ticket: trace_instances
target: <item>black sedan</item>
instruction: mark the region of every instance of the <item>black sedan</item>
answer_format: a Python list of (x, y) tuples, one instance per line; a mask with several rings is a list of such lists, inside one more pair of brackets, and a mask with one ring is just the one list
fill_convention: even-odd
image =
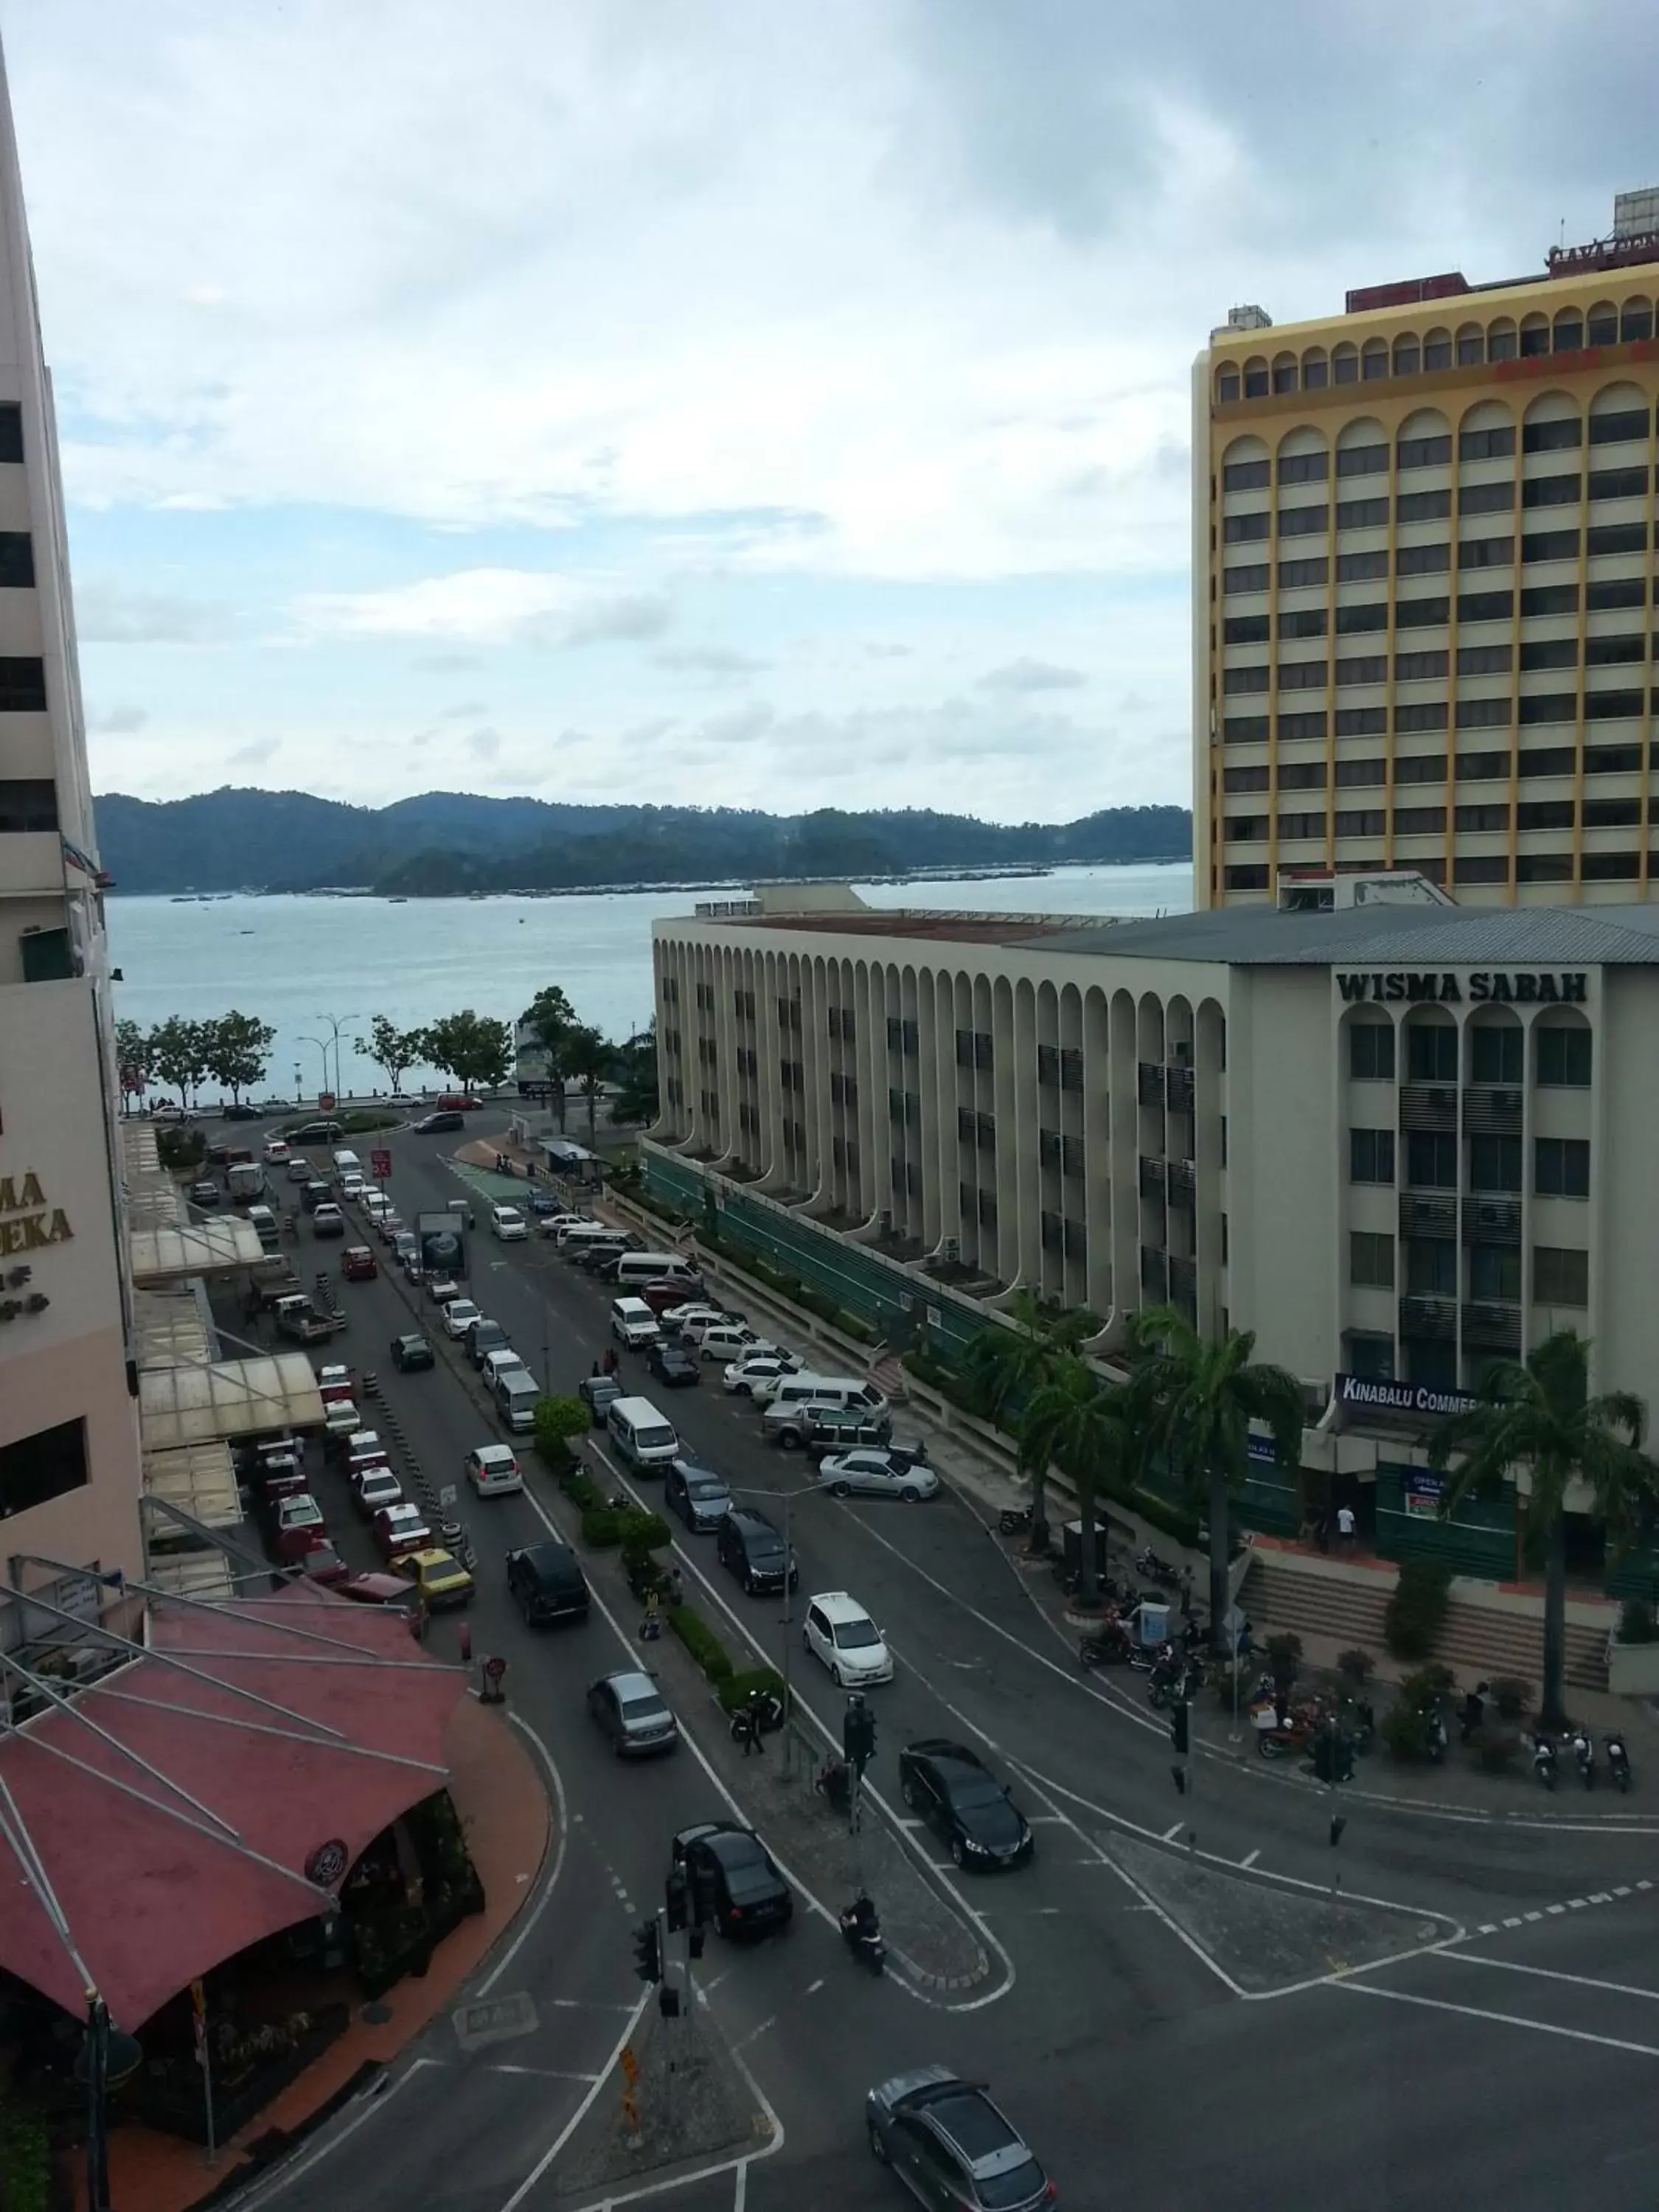
[(221, 1118), (226, 1121), (258, 1121), (266, 1110), (249, 1102), (226, 1103), (220, 1109)]
[(672, 1841), (673, 1863), (687, 1873), (694, 1899), (703, 1899), (721, 1934), (732, 1938), (788, 1924), (793, 1911), (791, 1890), (756, 1833), (730, 1822), (702, 1823), (679, 1832)]
[(216, 1207), (220, 1203), (222, 1194), (218, 1184), (211, 1180), (204, 1179), (191, 1185), (189, 1194), (191, 1202), (199, 1208)]
[(408, 1334), (392, 1340), (391, 1356), (395, 1368), (405, 1372), (432, 1369), (436, 1363), (433, 1348), (425, 1338), (416, 1334)]
[(693, 1353), (677, 1343), (659, 1341), (652, 1346), (647, 1363), (651, 1373), (668, 1387), (695, 1386), (701, 1382), (701, 1363)]
[(905, 1805), (929, 1825), (947, 1845), (959, 1868), (988, 1870), (1029, 1863), (1034, 1844), (1030, 1827), (1005, 1785), (997, 1780), (969, 1747), (945, 1740), (924, 1740), (908, 1746), (899, 1753), (900, 1790)]
[(436, 1133), (462, 1130), (465, 1127), (465, 1117), (459, 1111), (444, 1110), (428, 1114), (411, 1124), (414, 1133)]

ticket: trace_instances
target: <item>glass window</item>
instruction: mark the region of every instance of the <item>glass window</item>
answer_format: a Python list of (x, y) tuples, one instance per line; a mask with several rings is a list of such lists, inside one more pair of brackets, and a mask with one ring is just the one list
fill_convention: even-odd
[(1386, 630), (1388, 624), (1388, 606), (1385, 601), (1338, 607), (1336, 612), (1336, 629), (1339, 635), (1351, 635)]
[(1517, 337), (1514, 327), (1498, 325), (1488, 332), (1488, 358), (1492, 363), (1517, 358)]
[(1584, 658), (1587, 665), (1607, 665), (1639, 662), (1646, 658), (1646, 639), (1641, 635), (1620, 636), (1592, 636), (1586, 639)]
[(1540, 1026), (1536, 1032), (1539, 1085), (1549, 1087), (1588, 1087), (1591, 1080), (1593, 1040), (1588, 1027)]
[(1557, 353), (1568, 353), (1580, 350), (1583, 343), (1583, 325), (1581, 318), (1573, 314), (1562, 314), (1556, 319), (1553, 334), (1553, 350)]
[(1644, 496), (1648, 487), (1648, 471), (1644, 465), (1591, 470), (1589, 476), (1589, 495), (1591, 500)]
[(1323, 389), (1328, 386), (1328, 364), (1327, 359), (1321, 354), (1311, 354), (1305, 357), (1303, 365), (1303, 385), (1304, 390)]
[(1218, 403), (1224, 404), (1237, 402), (1241, 393), (1240, 380), (1236, 369), (1224, 369), (1218, 374), (1217, 380)]
[(1270, 635), (1270, 617), (1264, 613), (1224, 618), (1223, 625), (1223, 641), (1226, 645), (1268, 642)]
[(86, 1486), (89, 1480), (84, 1422), (77, 1419), (35, 1432), (0, 1449), (0, 1520), (27, 1510)]
[(1522, 483), (1522, 504), (1524, 508), (1578, 504), (1583, 495), (1583, 479), (1577, 474), (1528, 478)]
[(1223, 470), (1223, 486), (1225, 492), (1265, 488), (1270, 483), (1270, 464), (1266, 458), (1225, 464)]
[(1266, 764), (1229, 766), (1223, 770), (1223, 790), (1228, 793), (1265, 792), (1269, 788), (1269, 769)]
[(1575, 583), (1526, 587), (1521, 593), (1521, 611), (1523, 617), (1571, 614), (1577, 612), (1579, 600), (1578, 586)]
[(1514, 502), (1513, 482), (1506, 480), (1496, 483), (1468, 485), (1462, 489), (1459, 500), (1459, 513), (1464, 515), (1511, 511)]
[(1475, 1025), (1471, 1031), (1471, 1081), (1483, 1085), (1520, 1085), (1523, 1080), (1523, 1033), (1518, 1025), (1511, 1024), (1489, 1024)]
[(1362, 356), (1364, 380), (1377, 380), (1386, 378), (1390, 371), (1388, 350), (1381, 340), (1370, 340), (1364, 344)]
[(1458, 550), (1458, 564), (1461, 570), (1511, 565), (1514, 556), (1514, 538), (1512, 534), (1488, 538), (1461, 540)]
[(1334, 350), (1333, 356), (1334, 381), (1339, 385), (1358, 381), (1358, 364), (1357, 351), (1352, 345), (1340, 345)]
[(1396, 653), (1395, 672), (1396, 682), (1423, 681), (1445, 678), (1449, 669), (1449, 655), (1445, 649)]
[(1649, 428), (1649, 416), (1646, 409), (1638, 409), (1592, 413), (1589, 422), (1589, 443), (1593, 446), (1646, 440)]
[(1257, 398), (1269, 396), (1269, 378), (1266, 364), (1247, 365), (1244, 374), (1244, 395), (1246, 398)]
[(1624, 343), (1639, 343), (1651, 338), (1654, 332), (1654, 313), (1651, 302), (1644, 300), (1636, 300), (1625, 302), (1620, 313), (1620, 337)]
[(1588, 1140), (1546, 1138), (1534, 1139), (1534, 1190), (1536, 1194), (1587, 1199), (1589, 1193), (1590, 1146)]
[(1535, 1304), (1583, 1308), (1588, 1305), (1588, 1251), (1570, 1249), (1534, 1246), (1533, 1254), (1534, 1269), (1533, 1297)]
[(1469, 1257), (1469, 1296), (1474, 1300), (1518, 1303), (1521, 1296), (1521, 1253), (1519, 1248), (1476, 1243), (1471, 1247)]
[(1326, 610), (1322, 607), (1291, 611), (1282, 613), (1279, 618), (1279, 635), (1282, 639), (1302, 638), (1322, 638), (1326, 635), (1327, 617)]
[(1571, 854), (1523, 854), (1517, 857), (1516, 882), (1563, 882), (1571, 881), (1573, 871)]
[(1633, 853), (1601, 853), (1584, 854), (1582, 872), (1585, 881), (1633, 881), (1638, 874), (1638, 856)]
[(1455, 726), (1459, 729), (1507, 727), (1511, 720), (1511, 708), (1507, 698), (1459, 699), (1455, 709)]
[(1365, 446), (1352, 446), (1338, 449), (1336, 471), (1339, 478), (1386, 473), (1389, 466), (1389, 450), (1385, 443)]
[(1588, 692), (1584, 702), (1585, 720), (1632, 718), (1643, 714), (1644, 695), (1639, 690), (1604, 690)]
[(1396, 554), (1396, 572), (1399, 576), (1447, 573), (1450, 564), (1449, 545), (1442, 544), (1400, 547)]
[[(1589, 746), (1583, 755), (1585, 772), (1589, 774), (1630, 773), (1639, 770), (1643, 764), (1642, 747), (1638, 744)], [(1564, 757), (1563, 772), (1570, 772), (1572, 766), (1572, 756), (1570, 749), (1562, 749)]]
[(1297, 762), (1281, 762), (1279, 771), (1279, 783), (1280, 790), (1298, 789), (1323, 789), (1325, 782), (1325, 764), (1322, 760)]
[(1269, 735), (1268, 717), (1263, 715), (1225, 716), (1223, 725), (1224, 744), (1265, 742)]
[(1430, 373), (1449, 368), (1452, 365), (1452, 344), (1449, 333), (1443, 331), (1430, 333), (1424, 345), (1424, 368)]
[(1282, 690), (1323, 688), (1327, 681), (1327, 664), (1323, 659), (1281, 663), (1278, 672), (1279, 687)]
[(1381, 787), (1387, 782), (1387, 763), (1381, 756), (1358, 759), (1340, 759), (1335, 764), (1334, 783), (1338, 788)]
[(1396, 516), (1399, 524), (1405, 525), (1447, 519), (1451, 512), (1451, 495), (1449, 488), (1401, 495), (1396, 502)]
[(1507, 777), (1510, 770), (1510, 754), (1501, 751), (1457, 753), (1455, 763), (1456, 776), (1460, 781), (1490, 780)]
[(1459, 434), (1459, 460), (1468, 461), (1513, 456), (1516, 447), (1516, 434), (1512, 425), (1488, 428), (1465, 430)]
[(1508, 879), (1508, 863), (1502, 855), (1456, 855), (1454, 866), (1454, 882), (1457, 884), (1503, 884)]
[(1455, 1083), (1458, 1079), (1457, 1030), (1448, 1022), (1419, 1022), (1407, 1026), (1407, 1057), (1408, 1079), (1413, 1082)]
[(11, 656), (0, 658), (0, 711), (44, 712), (48, 705), (43, 659), (37, 657)]
[(1522, 1188), (1522, 1140), (1518, 1136), (1480, 1135), (1470, 1139), (1470, 1187), (1474, 1191), (1492, 1193), (1518, 1193)]
[(1279, 714), (1277, 724), (1277, 736), (1282, 741), (1323, 741), (1327, 733), (1327, 715), (1323, 710)]
[(1354, 810), (1336, 813), (1334, 823), (1335, 834), (1340, 837), (1379, 836), (1385, 833), (1387, 826), (1386, 813), (1382, 808)]
[(1279, 817), (1279, 833), (1281, 838), (1288, 840), (1323, 838), (1325, 831), (1325, 817), (1322, 812), (1281, 813)]
[[(1648, 544), (1648, 528), (1644, 522), (1633, 522), (1593, 526), (1587, 532), (1586, 550), (1591, 556), (1645, 552)], [(1577, 549), (1577, 532), (1559, 534), (1571, 537)]]
[(1574, 825), (1575, 806), (1571, 799), (1522, 802), (1516, 809), (1516, 826), (1521, 830), (1570, 829)]
[(1328, 557), (1322, 556), (1279, 562), (1278, 577), (1279, 587), (1284, 590), (1322, 586), (1328, 581)]
[[(1522, 556), (1523, 562), (1573, 559), (1578, 558), (1580, 534), (1577, 529), (1526, 534), (1522, 540)], [(1611, 526), (1615, 529), (1622, 529), (1629, 526)]]
[(1407, 1242), (1407, 1291), (1413, 1295), (1455, 1297), (1457, 1289), (1457, 1245), (1449, 1239), (1413, 1238)]
[(1387, 728), (1387, 710), (1382, 707), (1338, 708), (1335, 717), (1335, 732), (1338, 738), (1384, 734)]
[(1459, 366), (1471, 366), (1482, 364), (1486, 359), (1484, 331), (1474, 326), (1465, 326), (1458, 331), (1456, 341), (1456, 358)]
[(1264, 592), (1269, 587), (1270, 570), (1266, 564), (1231, 567), (1223, 571), (1223, 595)]
[(1458, 806), (1455, 814), (1455, 828), (1461, 831), (1486, 832), (1504, 832), (1509, 828), (1509, 809), (1506, 804), (1489, 804)]
[(1444, 596), (1397, 601), (1395, 610), (1395, 626), (1401, 629), (1419, 627), (1436, 627), (1444, 624), (1449, 617), (1449, 599)]
[(0, 835), (57, 832), (59, 827), (55, 787), (52, 779), (21, 779), (0, 777)]
[(1447, 726), (1448, 705), (1443, 702), (1396, 707), (1395, 716), (1395, 732), (1407, 733), (1444, 731)]
[(1223, 525), (1223, 542), (1229, 544), (1264, 540), (1269, 536), (1270, 519), (1266, 510), (1224, 516)]
[(1449, 463), (1451, 458), (1451, 439), (1448, 434), (1399, 441), (1397, 450), (1398, 468), (1404, 470)]
[(1533, 358), (1547, 355), (1550, 349), (1550, 329), (1541, 318), (1535, 322), (1529, 319), (1520, 333), (1519, 350), (1522, 357)]
[(1577, 448), (1581, 444), (1583, 433), (1581, 421), (1575, 416), (1560, 419), (1529, 422), (1522, 427), (1522, 451), (1528, 453)]
[(1337, 507), (1338, 528), (1385, 526), (1389, 519), (1388, 501), (1385, 496), (1340, 501)]
[(36, 580), (31, 535), (27, 531), (17, 532), (0, 532), (0, 588), (27, 588), (34, 586)]
[(1393, 373), (1395, 376), (1419, 374), (1421, 360), (1420, 345), (1415, 337), (1403, 337), (1395, 342), (1393, 353)]
[(1509, 642), (1460, 647), (1457, 658), (1457, 672), (1460, 676), (1487, 675), (1510, 672), (1512, 663), (1512, 647)]
[(1302, 506), (1281, 509), (1279, 515), (1279, 535), (1283, 538), (1323, 533), (1328, 528), (1328, 508), (1322, 504), (1318, 506)]
[(1387, 579), (1389, 572), (1388, 555), (1385, 548), (1377, 550), (1339, 555), (1337, 563), (1337, 579), (1339, 582)]
[[(1446, 771), (1445, 761), (1437, 754), (1419, 756), (1399, 756), (1395, 762), (1395, 780), (1397, 784), (1436, 784), (1444, 781)], [(1443, 810), (1434, 810), (1443, 815), (1439, 828), (1444, 826)]]
[(1354, 1286), (1393, 1289), (1395, 1279), (1395, 1244), (1391, 1235), (1351, 1231), (1351, 1258), (1350, 1281)]
[(1438, 835), (1444, 831), (1446, 819), (1444, 806), (1395, 807), (1394, 815), (1394, 829), (1396, 836)]
[(1272, 372), (1273, 389), (1276, 394), (1293, 392), (1297, 389), (1297, 365), (1293, 358), (1276, 360)]
[(1388, 667), (1386, 656), (1379, 654), (1339, 659), (1336, 665), (1336, 682), (1339, 686), (1384, 682), (1387, 677)]
[(1230, 667), (1224, 670), (1222, 681), (1224, 694), (1264, 693), (1269, 689), (1269, 672), (1264, 664), (1249, 666)]
[(1265, 864), (1235, 864), (1224, 868), (1224, 888), (1228, 890), (1266, 890), (1269, 873)]
[(1349, 1028), (1349, 1074), (1355, 1080), (1393, 1080), (1395, 1068), (1395, 1031), (1391, 1023), (1357, 1020)]
[(1587, 318), (1586, 333), (1587, 342), (1591, 347), (1614, 344), (1618, 338), (1618, 323), (1616, 312), (1609, 306), (1599, 305), (1592, 307)]
[(1511, 590), (1461, 593), (1458, 601), (1458, 617), (1461, 623), (1511, 619), (1514, 605), (1514, 596)]
[(1645, 606), (1648, 596), (1647, 579), (1643, 577), (1592, 581), (1587, 585), (1584, 601), (1587, 612)]
[(1576, 667), (1578, 660), (1578, 641), (1575, 638), (1525, 641), (1521, 644), (1519, 665), (1523, 672)]
[(1323, 482), (1328, 479), (1329, 470), (1328, 454), (1322, 451), (1280, 457), (1278, 465), (1278, 479), (1280, 484), (1309, 482)]

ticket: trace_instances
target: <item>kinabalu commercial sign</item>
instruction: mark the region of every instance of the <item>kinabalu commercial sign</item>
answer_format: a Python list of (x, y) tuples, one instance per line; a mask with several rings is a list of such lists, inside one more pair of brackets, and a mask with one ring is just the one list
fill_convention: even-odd
[(1480, 1402), (1473, 1395), (1453, 1389), (1340, 1372), (1335, 1376), (1335, 1395), (1340, 1407), (1358, 1411), (1435, 1418), (1466, 1413)]
[(1583, 971), (1476, 971), (1460, 974), (1448, 971), (1334, 971), (1336, 983), (1345, 1001), (1497, 1001), (1523, 1004), (1586, 1003), (1588, 975)]

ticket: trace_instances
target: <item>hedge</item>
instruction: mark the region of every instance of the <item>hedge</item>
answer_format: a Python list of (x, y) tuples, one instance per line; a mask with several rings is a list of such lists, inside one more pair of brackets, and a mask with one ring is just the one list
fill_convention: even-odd
[(1420, 1662), (1428, 1658), (1443, 1630), (1448, 1608), (1452, 1566), (1443, 1559), (1409, 1556), (1401, 1560), (1398, 1582), (1385, 1613), (1384, 1633), (1390, 1652), (1400, 1660)]
[(756, 1690), (776, 1696), (781, 1701), (785, 1701), (786, 1689), (781, 1675), (773, 1668), (764, 1666), (732, 1674), (716, 1686), (720, 1705), (728, 1712), (737, 1711)]
[(668, 1608), (668, 1625), (717, 1689), (733, 1678), (735, 1670), (730, 1656), (720, 1639), (696, 1611), (687, 1604), (682, 1603)]
[(621, 1543), (624, 1516), (607, 1505), (583, 1510), (580, 1516), (580, 1531), (583, 1541), (593, 1549), (615, 1547)]
[(52, 2158), (46, 2120), (39, 2110), (17, 2101), (0, 2103), (0, 2202), (8, 2212), (49, 2212), (53, 2199)]
[(673, 1539), (668, 1525), (659, 1515), (647, 1510), (629, 1509), (618, 1514), (619, 1540), (625, 1553), (631, 1558), (643, 1557), (670, 1544)]
[(577, 1465), (566, 1470), (562, 1476), (562, 1486), (568, 1498), (583, 1513), (608, 1510), (609, 1498), (599, 1484)]

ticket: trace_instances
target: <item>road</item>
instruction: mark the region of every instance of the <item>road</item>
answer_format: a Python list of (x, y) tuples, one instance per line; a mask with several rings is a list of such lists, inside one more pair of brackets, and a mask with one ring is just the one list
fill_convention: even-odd
[[(929, 1838), (910, 1834), (977, 1917), (994, 1969), (977, 1988), (951, 1995), (860, 1977), (822, 1917), (802, 1907), (787, 1935), (756, 1948), (712, 1948), (703, 1980), (707, 2004), (780, 2131), (764, 2155), (724, 2154), (668, 2193), (644, 2179), (613, 2201), (790, 2210), (905, 2201), (868, 2158), (859, 2107), (871, 2081), (929, 2057), (987, 2081), (1049, 2163), (1066, 2204), (1102, 2206), (1139, 2189), (1211, 2212), (1282, 2203), (1288, 2190), (1334, 2207), (1559, 2204), (1589, 2194), (1612, 2211), (1652, 2204), (1659, 1996), (1653, 1834), (1561, 1808), (1504, 1822), (1434, 1816), (1346, 1796), (1341, 1846), (1331, 1849), (1328, 1794), (1279, 1775), (1200, 1759), (1190, 1797), (1176, 1796), (1165, 1725), (1110, 1680), (1081, 1674), (969, 1501), (951, 1494), (923, 1506), (827, 1498), (799, 1460), (771, 1448), (711, 1367), (701, 1389), (657, 1395), (690, 1447), (777, 1517), (788, 1491), (802, 1590), (848, 1589), (880, 1622), (899, 1659), (896, 1681), (872, 1694), (881, 1732), (871, 1781), (896, 1806), (895, 1749), (921, 1735), (965, 1740), (1012, 1779), (1038, 1838), (1034, 1866), (1001, 1879), (957, 1878)], [(380, 2097), (344, 2112), (291, 2167), (244, 2193), (246, 2203), (498, 2212), (608, 2201), (562, 2191), (583, 2108), (615, 2095), (608, 2069), (637, 2000), (629, 1929), (658, 1904), (672, 1831), (732, 1810), (697, 1753), (712, 1708), (681, 1712), (690, 1741), (673, 1759), (632, 1768), (613, 1759), (583, 1714), (586, 1682), (639, 1652), (629, 1618), (597, 1610), (584, 1628), (535, 1636), (504, 1601), (501, 1557), (559, 1523), (564, 1510), (539, 1472), (523, 1497), (461, 1503), (479, 1554), (473, 1647), (507, 1656), (512, 1716), (546, 1762), (559, 1810), (559, 1856), (542, 1893), (480, 1981), (483, 1994), (530, 1993), (538, 2025), (514, 2041), (463, 2052), (446, 2021), (422, 2039)], [(471, 1241), (471, 1290), (549, 1388), (569, 1390), (606, 1344), (609, 1295), (540, 1241), (498, 1245), (480, 1231)], [(342, 1285), (350, 1358), (372, 1368), (430, 1474), (458, 1481), (465, 1450), (498, 1435), (460, 1361), (404, 1377), (384, 1355), (392, 1335), (431, 1313), (406, 1284)], [(749, 1600), (716, 1565), (707, 1538), (678, 1545), (690, 1596), (728, 1641), (782, 1664), (786, 1632), (778, 1600)], [(406, 1219), (468, 1189), (441, 1139), (394, 1134), (392, 1190)], [(792, 1667), (799, 1697), (837, 1733), (842, 1697), (796, 1641)], [(371, 1555), (341, 1492), (325, 1500), (354, 1557)], [(338, 1244), (311, 1253), (307, 1229), (300, 1273), (337, 1265)], [(434, 1648), (453, 1648), (453, 1617), (434, 1625)]]

